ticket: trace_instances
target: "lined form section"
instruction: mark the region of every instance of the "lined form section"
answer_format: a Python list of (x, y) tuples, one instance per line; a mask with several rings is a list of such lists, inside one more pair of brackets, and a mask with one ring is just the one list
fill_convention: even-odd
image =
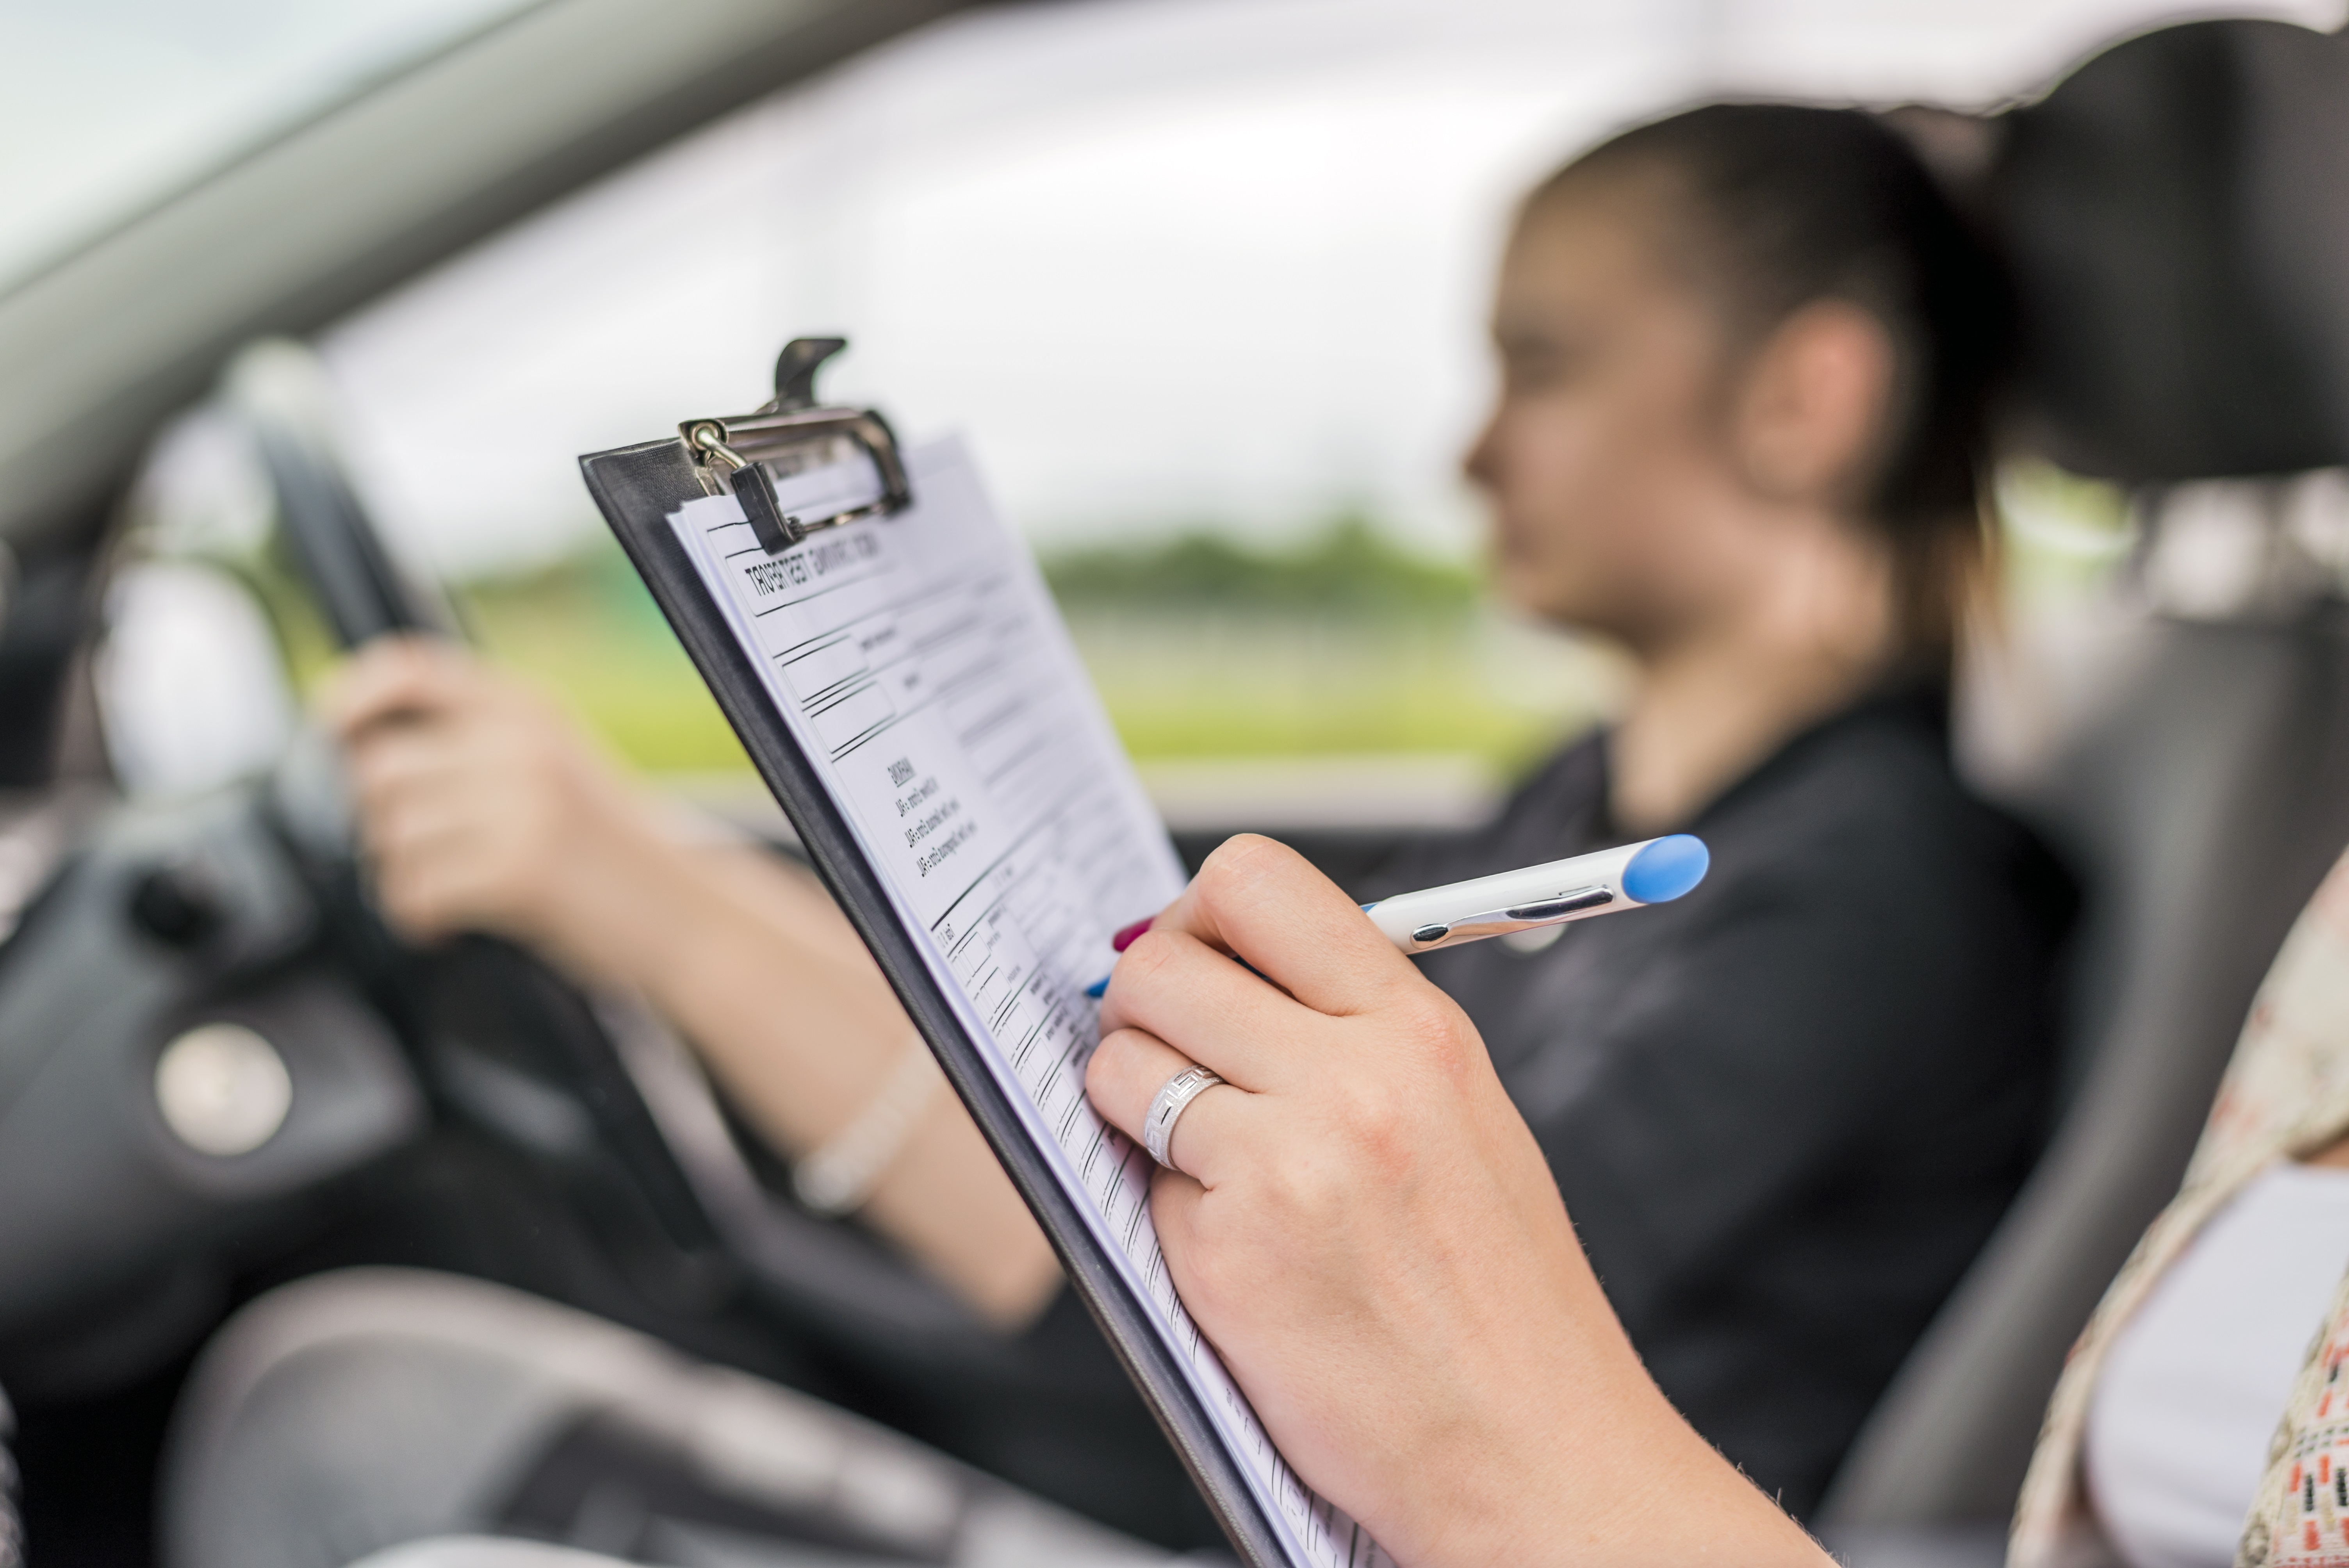
[[(1083, 1093), (1083, 1071), (1098, 1034), (1094, 1005), (1082, 992), (1109, 957), (1108, 933), (1161, 907), (1181, 890), (1184, 872), (1110, 727), (1030, 558), (994, 515), (961, 445), (947, 441), (908, 453), (916, 504), (905, 512), (822, 533), (776, 557), (760, 548), (732, 496), (696, 499), (668, 520), (762, 676), (766, 689), (858, 838), (988, 1068), (1139, 1299), (1217, 1425), (1299, 1568), (1371, 1568), (1388, 1560), (1358, 1525), (1301, 1485), (1174, 1294), (1148, 1212), (1149, 1156), (1096, 1117)], [(834, 509), (864, 477), (826, 469), (778, 481), (783, 509)]]

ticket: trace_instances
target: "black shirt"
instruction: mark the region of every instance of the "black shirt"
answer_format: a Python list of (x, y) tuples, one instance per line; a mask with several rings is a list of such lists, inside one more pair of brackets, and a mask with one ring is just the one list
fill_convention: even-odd
[[(1681, 902), (1577, 923), (1538, 953), (1491, 941), (1427, 956), (1424, 970), (1475, 1018), (1503, 1080), (1536, 1133), (1606, 1293), (1661, 1388), (1702, 1433), (1798, 1515), (1814, 1507), (1872, 1404), (2014, 1194), (2042, 1139), (2051, 1076), (2053, 955), (2071, 913), (2070, 886), (2024, 830), (1967, 793), (1952, 773), (1940, 693), (1874, 696), (1795, 737), (1689, 823), (1713, 852), (1706, 881)], [(1481, 831), (1410, 845), (1358, 892), (1366, 898), (1477, 876), (1626, 841), (1608, 820), (1608, 741), (1603, 732), (1560, 753)]]

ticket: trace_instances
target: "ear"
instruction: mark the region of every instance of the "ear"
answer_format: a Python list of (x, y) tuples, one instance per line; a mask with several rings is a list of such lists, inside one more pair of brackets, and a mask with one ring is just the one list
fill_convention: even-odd
[(1733, 410), (1733, 449), (1750, 485), (1775, 501), (1842, 508), (1855, 503), (1875, 461), (1892, 393), (1894, 353), (1889, 332), (1875, 315), (1843, 301), (1821, 301), (1799, 309), (1769, 335), (1750, 361)]

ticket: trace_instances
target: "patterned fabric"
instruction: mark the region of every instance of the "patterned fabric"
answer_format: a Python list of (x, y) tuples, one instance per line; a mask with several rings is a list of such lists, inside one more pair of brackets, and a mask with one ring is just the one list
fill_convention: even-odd
[[(2081, 1477), (2081, 1440), (2094, 1385), (2113, 1339), (2199, 1231), (2250, 1180), (2275, 1161), (2314, 1154), (2349, 1132), (2349, 855), (2332, 870), (2291, 933), (2262, 985), (2178, 1194), (2146, 1233), (2092, 1315), (2060, 1378), (2019, 1501), (2008, 1568), (2095, 1568), (2114, 1559), (2086, 1501)], [(2237, 1560), (2238, 1568), (2349, 1568), (2349, 1276), (2345, 1278), (2316, 1337), (2280, 1428)]]
[(2342, 1381), (2343, 1364), (2349, 1359), (2349, 1278), (2344, 1278), (2330, 1306), (2325, 1326), (2304, 1365), (2271, 1451), (2269, 1470), (2255, 1501), (2237, 1558), (2238, 1564), (2349, 1565), (2349, 1387)]

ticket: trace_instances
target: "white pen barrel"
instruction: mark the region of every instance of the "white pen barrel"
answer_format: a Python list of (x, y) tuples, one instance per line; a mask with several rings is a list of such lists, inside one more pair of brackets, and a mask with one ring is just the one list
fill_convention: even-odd
[(1397, 896), (1366, 907), (1365, 913), (1382, 934), (1405, 952), (1419, 952), (1677, 898), (1702, 880), (1709, 858), (1702, 841), (1683, 833)]

